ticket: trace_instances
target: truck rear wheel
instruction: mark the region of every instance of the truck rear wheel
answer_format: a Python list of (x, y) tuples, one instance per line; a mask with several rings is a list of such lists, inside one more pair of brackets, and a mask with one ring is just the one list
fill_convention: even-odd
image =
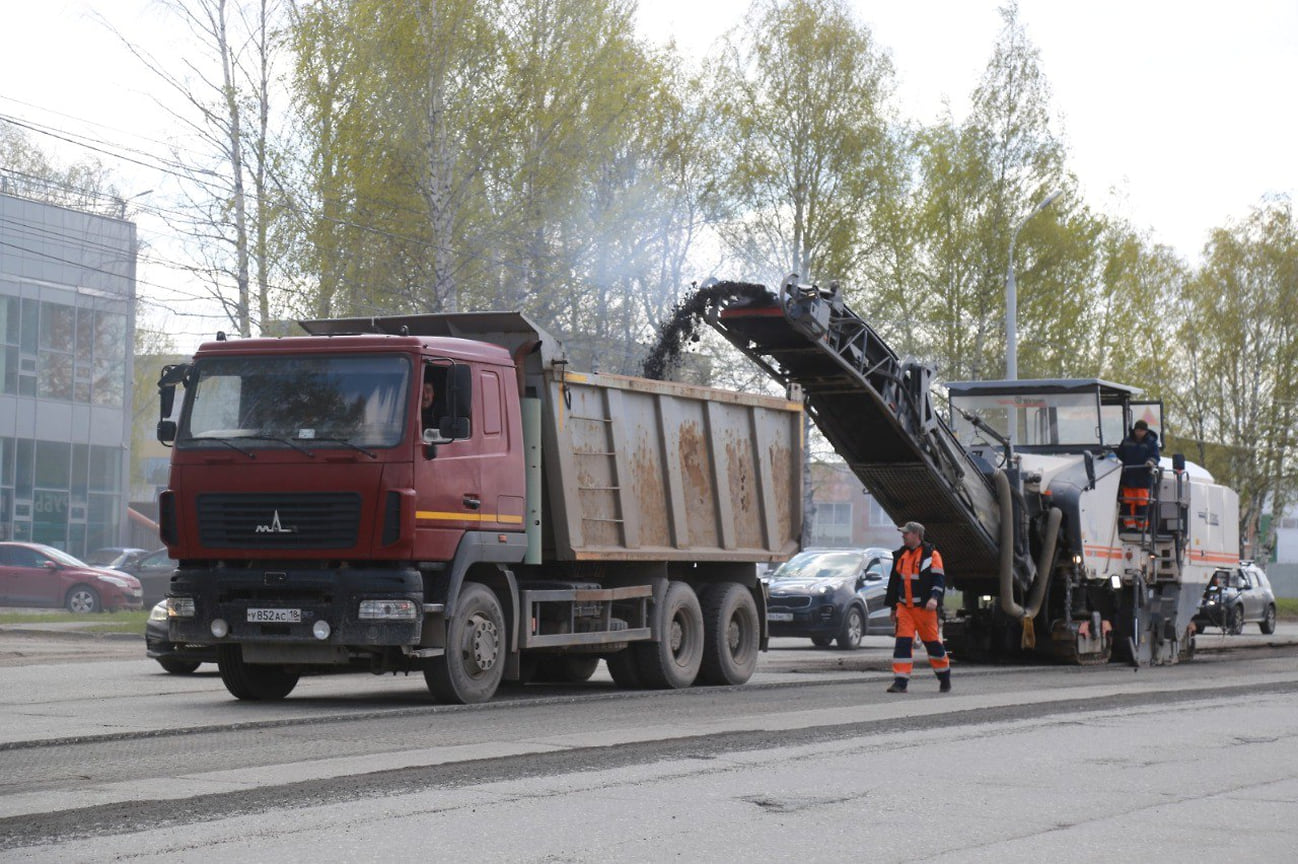
[(236, 644), (226, 644), (218, 646), (218, 667), (223, 682), (229, 692), (238, 699), (249, 701), (275, 701), (285, 698), (295, 687), (299, 679), (298, 673), (289, 671), (283, 667), (245, 663), (242, 658), (242, 647)]
[(757, 606), (750, 592), (741, 584), (726, 581), (713, 587), (705, 594), (703, 603), (704, 649), (699, 679), (707, 683), (725, 685), (742, 684), (749, 680), (756, 669), (760, 634)]
[(424, 673), (428, 688), (439, 701), (461, 704), (472, 704), (488, 701), (496, 692), (504, 672), (507, 633), (499, 600), (489, 588), (479, 583), (466, 582), (461, 591), (453, 618), (447, 623), (446, 650), (444, 656), (431, 659)]
[(704, 621), (698, 598), (691, 586), (683, 582), (672, 581), (666, 590), (660, 612), (659, 641), (635, 644), (639, 676), (643, 686), (654, 689), (677, 689), (690, 686), (698, 675), (704, 652)]

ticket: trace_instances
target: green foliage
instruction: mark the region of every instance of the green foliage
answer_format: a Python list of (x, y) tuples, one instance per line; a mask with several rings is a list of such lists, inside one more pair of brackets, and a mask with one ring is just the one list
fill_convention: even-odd
[[(1086, 344), (1090, 291), (1098, 265), (1096, 246), (1103, 225), (1076, 200), (1076, 181), (1065, 171), (1063, 146), (1050, 126), (1048, 86), (1039, 68), (1039, 58), (1012, 6), (1002, 10), (1004, 25), (979, 86), (973, 91), (971, 116), (960, 122), (947, 118), (915, 136), (914, 152), (919, 180), (914, 199), (915, 244), (920, 248), (916, 276), (925, 291), (899, 285), (891, 287), (896, 316), (919, 317), (910, 334), (914, 351), (932, 360), (946, 380), (1001, 377), (1004, 366), (1006, 280), (1011, 240), (1017, 228), (1014, 265), (1019, 296), (1016, 317), (1021, 353), (1020, 374), (1029, 377), (1071, 374), (1079, 356), (1075, 345)], [(1043, 212), (1033, 214), (1033, 208), (1055, 189), (1067, 193)]]
[(1289, 201), (1275, 201), (1256, 208), (1243, 223), (1216, 230), (1207, 246), (1205, 266), (1185, 285), (1179, 335), (1184, 347), (1184, 382), (1177, 405), (1185, 421), (1185, 437), (1197, 444), (1198, 456), (1219, 479), (1239, 491), (1244, 539), (1269, 544), (1268, 538), (1257, 538), (1264, 508), (1283, 513), (1296, 488), (1294, 448), (1298, 441), (1298, 388), (1292, 371), (1298, 367), (1298, 230)]
[(693, 112), (669, 57), (650, 52), (634, 38), (630, 0), (556, 0), (492, 3), (470, 0), (393, 4), (368, 0), (339, 0), (299, 10), (293, 24), (303, 136), (311, 143), (313, 168), (306, 176), (310, 217), (303, 233), (309, 267), (319, 278), (310, 314), (329, 315), (506, 308), (524, 310), (561, 334), (588, 336), (592, 316), (606, 327), (606, 338), (574, 340), (574, 357), (624, 370), (635, 364), (627, 349), (665, 309), (679, 284), (693, 211), (687, 195), (695, 173), (694, 146), (686, 130)]
[(888, 136), (893, 123), (889, 102), (893, 69), (885, 54), (878, 49), (868, 28), (856, 22), (843, 0), (758, 0), (710, 70), (716, 150), (713, 181), (704, 198), (723, 240), (754, 276), (774, 283), (791, 271), (809, 280), (852, 277), (875, 217), (885, 208), (899, 172), (899, 153)]

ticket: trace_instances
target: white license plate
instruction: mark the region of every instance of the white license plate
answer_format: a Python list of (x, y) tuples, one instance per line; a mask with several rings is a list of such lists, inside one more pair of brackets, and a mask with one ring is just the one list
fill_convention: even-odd
[(247, 612), (247, 622), (252, 623), (301, 623), (301, 609), (249, 608)]
[(793, 620), (793, 613), (781, 612), (768, 612), (767, 616), (769, 621), (787, 622)]

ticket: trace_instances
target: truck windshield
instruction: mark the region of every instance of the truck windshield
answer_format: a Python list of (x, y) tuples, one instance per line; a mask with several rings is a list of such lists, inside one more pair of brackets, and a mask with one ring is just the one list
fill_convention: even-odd
[(1071, 447), (1093, 448), (1101, 445), (1101, 425), (1099, 400), (1095, 393), (1058, 393), (1044, 394), (1018, 393), (1014, 394), (951, 395), (952, 429), (966, 446), (978, 440), (980, 433), (963, 414), (976, 416), (1002, 436), (1013, 438), (1014, 446)]
[(176, 446), (233, 446), (240, 450), (274, 447), (310, 448), (315, 440), (320, 447), (391, 447), (401, 442), (409, 396), (410, 364), (404, 356), (291, 356), (206, 357), (196, 362)]

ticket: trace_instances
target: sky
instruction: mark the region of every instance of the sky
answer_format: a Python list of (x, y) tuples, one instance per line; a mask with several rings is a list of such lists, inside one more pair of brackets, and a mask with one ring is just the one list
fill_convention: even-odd
[[(1084, 4), (1020, 0), (1020, 15), (1052, 91), (1052, 107), (1069, 153), (1068, 164), (1091, 208), (1129, 221), (1195, 264), (1212, 229), (1242, 218), (1267, 196), (1298, 195), (1298, 112), (1292, 108), (1298, 80), (1298, 3), (1293, 0), (1236, 0), (1229, 4), (1204, 0), (1092, 0)], [(178, 64), (176, 26), (152, 0), (0, 0), (0, 117), (40, 127), (35, 141), (65, 162), (96, 155), (115, 172), (138, 220), (141, 237), (157, 251), (167, 248), (170, 233), (158, 215), (174, 202), (174, 186), (151, 166), (177, 134), (156, 104), (160, 86), (104, 27), (101, 18), (169, 64)], [(962, 119), (1001, 29), (998, 0), (849, 0), (854, 12), (891, 56), (896, 72), (898, 112), (911, 121), (930, 123), (946, 111)], [(749, 0), (640, 0), (639, 29), (646, 40), (674, 40), (686, 59), (702, 57), (745, 16)], [(153, 299), (152, 316), (178, 336), (209, 336), (215, 326), (183, 313), (200, 305), (162, 268), (141, 265), (141, 294)]]

